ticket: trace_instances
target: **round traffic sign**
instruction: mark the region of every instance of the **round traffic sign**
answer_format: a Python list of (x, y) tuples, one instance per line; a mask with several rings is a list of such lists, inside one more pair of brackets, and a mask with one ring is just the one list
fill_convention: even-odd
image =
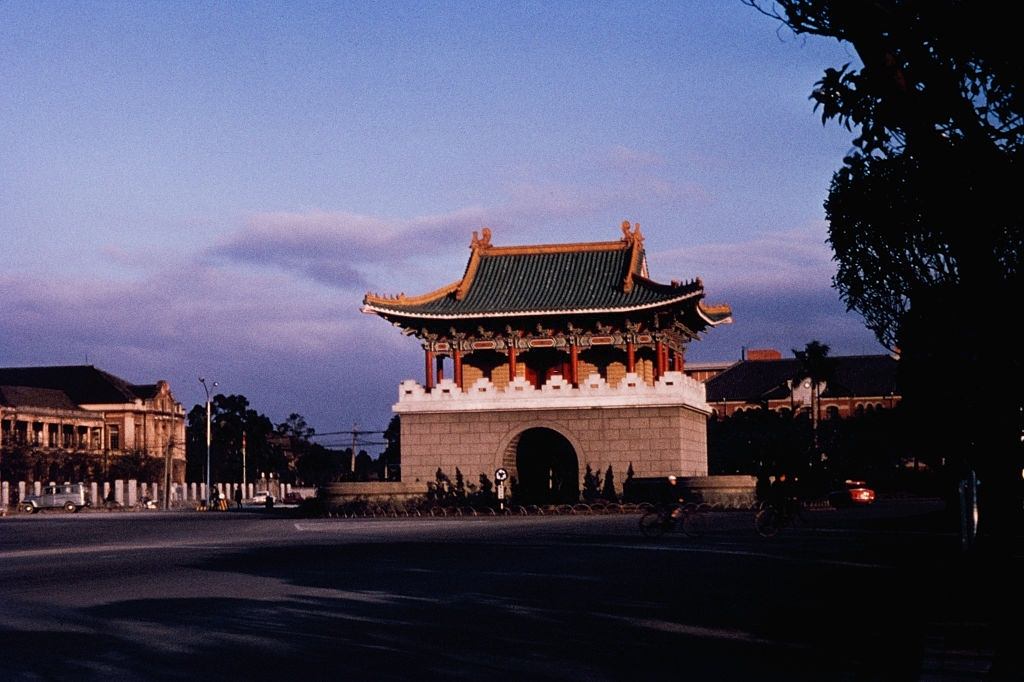
[(508, 471), (504, 468), (498, 468), (495, 472), (495, 479), (500, 482), (507, 480), (508, 476)]

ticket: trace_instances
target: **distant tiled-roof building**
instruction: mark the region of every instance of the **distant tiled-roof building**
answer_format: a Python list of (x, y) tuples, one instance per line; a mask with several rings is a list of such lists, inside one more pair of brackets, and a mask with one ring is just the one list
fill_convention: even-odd
[[(707, 401), (716, 416), (729, 416), (737, 411), (762, 407), (776, 411), (787, 410), (795, 412), (810, 410), (811, 383), (797, 358), (768, 357), (764, 359), (752, 359), (748, 352), (747, 359), (737, 362), (705, 382)], [(831, 373), (820, 388), (820, 418), (847, 417), (868, 411), (893, 407), (901, 401), (901, 392), (897, 376), (898, 360), (889, 355), (830, 356)]]
[(184, 480), (184, 453), (185, 419), (183, 406), (175, 400), (166, 381), (159, 381), (153, 384), (134, 384), (91, 366), (65, 366), (0, 368), (0, 447), (26, 445), (42, 450), (62, 450), (97, 455), (115, 456), (131, 451), (143, 452), (155, 457), (164, 457), (170, 448), (172, 455), (172, 477), (177, 483)]

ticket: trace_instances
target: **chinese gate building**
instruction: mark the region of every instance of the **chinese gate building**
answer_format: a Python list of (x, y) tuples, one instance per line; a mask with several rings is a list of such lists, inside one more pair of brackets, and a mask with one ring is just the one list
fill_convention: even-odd
[(461, 280), (420, 296), (366, 294), (362, 311), (380, 316), (422, 341), (425, 369), (424, 382), (402, 381), (394, 411), (401, 416), (401, 462), (403, 482), (425, 486), (439, 468), (450, 476), (457, 466), (470, 482), (503, 466), (510, 474), (517, 499), (532, 502), (576, 502), (587, 464), (602, 474), (610, 465), (621, 483), (630, 465), (636, 477), (707, 475), (706, 419), (709, 412), (703, 384), (683, 374), (685, 346), (709, 328), (732, 320), (728, 305), (705, 306), (702, 280), (663, 284), (649, 278), (641, 229), (624, 222), (621, 239), (606, 242), (520, 246), (492, 246), (490, 229), (472, 235), (470, 258)]

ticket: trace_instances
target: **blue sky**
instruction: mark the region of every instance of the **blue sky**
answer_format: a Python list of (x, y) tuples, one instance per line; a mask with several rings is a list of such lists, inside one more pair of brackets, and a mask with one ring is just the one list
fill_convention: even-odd
[(210, 377), (278, 422), (295, 410), (320, 431), (384, 427), (400, 380), (422, 375), (420, 346), (380, 320), (357, 313), (364, 291), (419, 293), (456, 279), (463, 271), (471, 230), (490, 225), (496, 244), (611, 240), (623, 219), (642, 223), (652, 275), (662, 281), (702, 276), (710, 302), (732, 303), (736, 322), (690, 347), (690, 361), (737, 358), (743, 346), (790, 349), (819, 338), (839, 354), (884, 352), (856, 315), (847, 314), (829, 282), (833, 272), (822, 207), (832, 173), (850, 146), (849, 132), (822, 124), (807, 97), (824, 68), (856, 60), (842, 44), (796, 38), (738, 0), (702, 2), (202, 3), (41, 2), (0, 4), (0, 293), (0, 365), (90, 363), (141, 384), (165, 377), (186, 407), (203, 399), (197, 376)]

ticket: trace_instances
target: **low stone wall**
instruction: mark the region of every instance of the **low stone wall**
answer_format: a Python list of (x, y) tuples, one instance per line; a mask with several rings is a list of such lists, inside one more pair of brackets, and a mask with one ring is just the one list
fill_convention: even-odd
[(679, 495), (685, 502), (706, 503), (727, 508), (750, 508), (756, 500), (755, 490), (756, 477), (746, 475), (714, 475), (712, 476), (679, 476), (674, 490), (670, 490), (667, 477), (656, 477), (634, 478), (625, 486), (624, 495), (625, 501), (637, 503), (642, 502), (660, 503)]
[(339, 506), (346, 503), (363, 500), (372, 501), (403, 501), (424, 496), (427, 492), (426, 483), (396, 482), (335, 482), (319, 487), (319, 497), (331, 507)]
[(699, 502), (704, 502), (731, 508), (747, 508), (752, 506), (756, 499), (755, 493), (756, 477), (749, 475), (716, 475), (700, 477), (682, 477), (678, 478), (678, 484), (684, 492), (684, 498)]

